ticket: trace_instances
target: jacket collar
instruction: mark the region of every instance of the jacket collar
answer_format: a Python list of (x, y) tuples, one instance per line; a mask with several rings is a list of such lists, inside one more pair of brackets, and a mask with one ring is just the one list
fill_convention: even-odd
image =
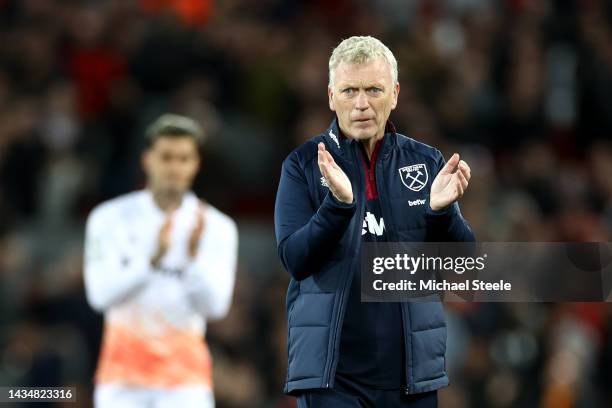
[[(349, 158), (348, 157), (346, 152), (350, 151), (351, 146), (357, 142), (343, 135), (339, 127), (337, 116), (333, 120), (323, 136), (332, 153), (345, 158)], [(397, 136), (395, 127), (392, 122), (388, 120), (385, 127), (385, 132), (379, 154), (379, 157), (383, 158), (388, 155), (397, 144)]]

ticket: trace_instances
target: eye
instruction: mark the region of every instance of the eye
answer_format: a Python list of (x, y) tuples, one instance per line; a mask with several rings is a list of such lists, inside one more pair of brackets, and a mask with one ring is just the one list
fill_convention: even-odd
[(350, 87), (346, 88), (343, 88), (341, 92), (346, 95), (351, 95), (355, 93), (356, 92), (356, 88)]
[(372, 94), (379, 94), (383, 92), (383, 90), (381, 88), (377, 87), (369, 87), (366, 91)]

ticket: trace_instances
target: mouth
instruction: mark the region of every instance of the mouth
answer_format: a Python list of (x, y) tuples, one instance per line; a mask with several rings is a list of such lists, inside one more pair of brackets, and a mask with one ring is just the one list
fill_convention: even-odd
[(168, 183), (174, 184), (178, 184), (182, 182), (182, 180), (180, 177), (176, 176), (170, 176), (165, 179), (165, 181)]
[(352, 122), (354, 122), (356, 126), (361, 127), (366, 127), (370, 125), (373, 121), (373, 119), (369, 118), (359, 118), (361, 119), (356, 119)]

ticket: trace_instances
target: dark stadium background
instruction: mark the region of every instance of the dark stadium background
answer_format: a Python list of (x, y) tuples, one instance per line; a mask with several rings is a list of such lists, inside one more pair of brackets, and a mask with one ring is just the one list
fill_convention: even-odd
[[(610, 3), (602, 0), (338, 0), (334, 1), (226, 0), (0, 0), (0, 385), (77, 385), (80, 407), (89, 406), (102, 321), (85, 302), (82, 280), (83, 225), (88, 213), (96, 203), (144, 186), (138, 158), (143, 145), (143, 127), (166, 110), (191, 115), (203, 123), (209, 135), (195, 192), (238, 220), (241, 235), (238, 280), (230, 317), (209, 327), (208, 337), (215, 359), (215, 382), (218, 407), (293, 407), (293, 399), (281, 395), (286, 360), (284, 299), (288, 277), (277, 262), (273, 229), (273, 203), (282, 159), (300, 142), (325, 129), (333, 117), (326, 106), (327, 62), (333, 46), (353, 34), (372, 34), (387, 43), (399, 60), (401, 91), (398, 109), (390, 116), (401, 132), (440, 148), (446, 156), (458, 150), (472, 167), (473, 178), (460, 206), (481, 241), (610, 241), (612, 233), (612, 35)], [(453, 385), (440, 393), (441, 407), (612, 407), (612, 308), (607, 304), (495, 304), (447, 304), (449, 331), (447, 363)]]

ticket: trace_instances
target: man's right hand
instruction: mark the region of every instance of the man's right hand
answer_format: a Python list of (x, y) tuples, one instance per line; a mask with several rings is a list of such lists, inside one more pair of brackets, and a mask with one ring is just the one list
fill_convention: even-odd
[(326, 149), (324, 143), (320, 142), (318, 145), (318, 165), (320, 170), (328, 185), (330, 190), (336, 199), (342, 202), (349, 204), (353, 203), (353, 193), (351, 183), (349, 179), (342, 169), (336, 164), (332, 156)]
[(158, 237), (158, 246), (155, 254), (151, 260), (151, 265), (154, 267), (158, 267), (161, 260), (166, 253), (170, 245), (170, 241), (173, 219), (173, 212), (167, 213), (166, 219), (159, 232)]

